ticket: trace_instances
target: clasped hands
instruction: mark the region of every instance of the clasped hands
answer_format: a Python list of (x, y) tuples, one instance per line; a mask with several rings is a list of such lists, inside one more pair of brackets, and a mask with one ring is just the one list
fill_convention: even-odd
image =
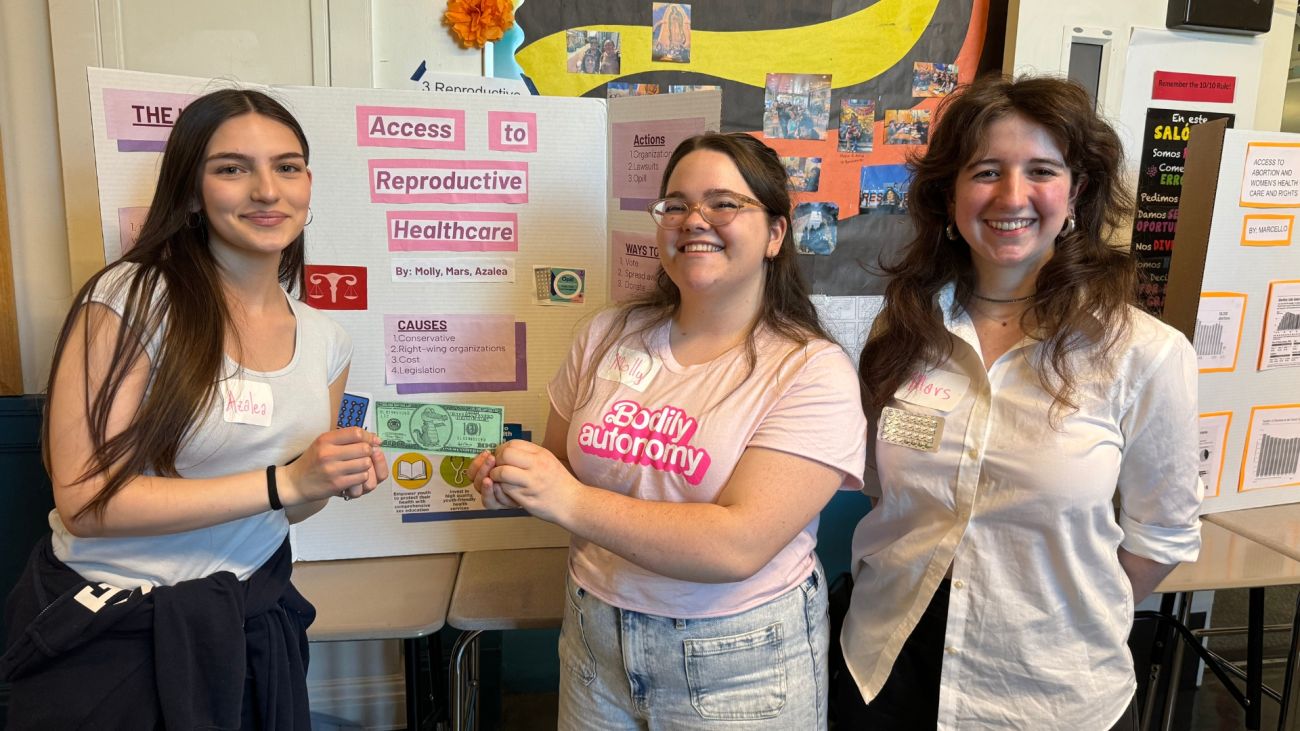
[(584, 487), (552, 452), (534, 443), (520, 440), (511, 440), (498, 446), (494, 452), (483, 450), (471, 463), (468, 471), (485, 507), (489, 509), (523, 508), (536, 517), (562, 525)]

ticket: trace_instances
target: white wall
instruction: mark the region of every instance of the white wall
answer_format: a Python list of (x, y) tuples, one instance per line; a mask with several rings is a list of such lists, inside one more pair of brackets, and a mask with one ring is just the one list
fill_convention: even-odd
[(3, 140), (7, 199), (24, 389), (28, 393), (44, 389), (54, 340), (71, 299), (67, 239), (58, 147), (52, 56), (47, 7), (43, 0), (3, 0), (0, 4), (0, 136)]
[[(1066, 35), (1077, 26), (1087, 34), (1110, 38), (1110, 82), (1103, 98), (1103, 109), (1109, 114), (1118, 114), (1121, 93), (1128, 36), (1133, 27), (1165, 28), (1166, 3), (1147, 0), (1089, 0), (1085, 2), (1063, 3), (1058, 0), (1011, 0), (1008, 14), (1007, 49), (1004, 59), (1004, 70), (1017, 73), (1065, 74)], [(1296, 3), (1289, 0), (1275, 0), (1271, 31), (1261, 37), (1258, 72), (1258, 94), (1254, 119), (1256, 129), (1275, 131), (1280, 129), (1288, 71), (1291, 61), (1291, 46), (1296, 20)], [(1196, 34), (1205, 38), (1205, 55), (1213, 54), (1215, 44), (1232, 42), (1227, 36), (1221, 41), (1212, 34)]]

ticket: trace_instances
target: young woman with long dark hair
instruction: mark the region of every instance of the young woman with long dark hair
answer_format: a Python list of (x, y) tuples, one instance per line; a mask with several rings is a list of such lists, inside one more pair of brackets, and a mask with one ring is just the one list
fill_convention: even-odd
[(82, 287), (57, 341), (43, 428), (44, 460), (53, 484), (56, 509), (50, 513), (51, 536), (38, 545), (7, 606), (8, 648), (0, 663), (0, 676), (13, 682), (9, 728), (308, 728), (305, 631), (315, 610), (292, 586), (287, 526), (319, 511), (330, 497), (359, 498), (388, 476), (376, 436), (358, 429), (331, 430), (349, 371), (351, 340), (338, 325), (290, 295), (301, 290), (311, 187), (308, 143), (296, 119), (273, 98), (252, 90), (222, 90), (196, 98), (180, 114), (165, 149), (154, 199), (136, 244)]

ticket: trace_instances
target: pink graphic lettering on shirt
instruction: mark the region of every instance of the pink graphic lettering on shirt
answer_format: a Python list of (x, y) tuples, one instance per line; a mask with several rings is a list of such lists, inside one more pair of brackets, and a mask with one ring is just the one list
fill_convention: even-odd
[(599, 423), (583, 423), (578, 438), (578, 446), (585, 453), (626, 462), (647, 465), (662, 471), (681, 474), (690, 485), (699, 485), (712, 462), (706, 450), (690, 445), (689, 441), (697, 430), (698, 422), (679, 408), (667, 405), (659, 409), (650, 410), (631, 400), (621, 400), (612, 404)]

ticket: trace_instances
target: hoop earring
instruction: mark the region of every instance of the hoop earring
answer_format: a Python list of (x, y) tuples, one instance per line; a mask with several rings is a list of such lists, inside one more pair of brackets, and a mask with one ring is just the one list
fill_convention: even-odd
[(188, 212), (185, 218), (185, 224), (187, 228), (194, 229), (202, 227), (204, 223), (204, 215), (202, 210), (197, 210)]
[(309, 212), (307, 220), (304, 224), (304, 228), (310, 225), (314, 218), (314, 214), (313, 210), (309, 206)]
[(953, 223), (949, 222), (944, 229), (944, 234), (948, 240), (953, 241), (958, 240), (959, 235)]
[(1065, 225), (1058, 237), (1058, 239), (1069, 235), (1075, 232), (1077, 225), (1075, 216), (1071, 214), (1067, 216)]

